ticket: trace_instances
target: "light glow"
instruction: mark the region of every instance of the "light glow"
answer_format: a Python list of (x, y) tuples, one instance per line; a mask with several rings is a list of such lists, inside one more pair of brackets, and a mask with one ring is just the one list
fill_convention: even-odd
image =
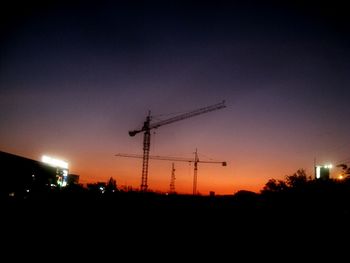
[(321, 167), (320, 166), (316, 166), (316, 178), (319, 179), (320, 177), (320, 171)]
[(68, 163), (64, 161), (57, 159), (44, 155), (42, 157), (42, 162), (43, 162), (55, 167), (59, 167), (61, 168), (68, 169)]

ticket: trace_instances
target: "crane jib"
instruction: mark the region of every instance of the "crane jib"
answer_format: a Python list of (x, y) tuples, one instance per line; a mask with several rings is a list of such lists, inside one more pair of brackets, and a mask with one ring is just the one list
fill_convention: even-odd
[(226, 107), (225, 105), (225, 101), (222, 102), (211, 106), (210, 106), (202, 108), (189, 112), (176, 116), (166, 120), (160, 121), (156, 123), (150, 124), (149, 128), (152, 129), (157, 128), (164, 125), (168, 124), (185, 119), (199, 115), (205, 113), (219, 109)]

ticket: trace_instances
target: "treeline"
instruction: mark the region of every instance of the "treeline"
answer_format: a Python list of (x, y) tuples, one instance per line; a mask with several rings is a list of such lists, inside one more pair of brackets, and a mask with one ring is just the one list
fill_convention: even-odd
[(185, 210), (191, 213), (196, 211), (233, 212), (236, 214), (257, 214), (269, 215), (284, 214), (295, 215), (299, 214), (310, 215), (324, 215), (331, 214), (337, 217), (346, 216), (350, 216), (350, 177), (346, 176), (341, 180), (335, 179), (319, 180), (313, 179), (305, 173), (304, 169), (300, 169), (292, 175), (285, 176), (284, 180), (270, 179), (265, 185), (260, 193), (242, 190), (234, 194), (223, 196), (218, 195), (200, 196), (172, 194), (163, 194), (152, 192), (143, 193), (138, 191), (119, 189), (116, 180), (111, 178), (106, 182), (101, 182), (90, 184), (85, 187), (79, 184), (73, 184), (63, 188), (42, 192), (28, 192), (26, 196), (20, 196), (20, 198), (9, 196), (1, 200), (7, 200), (11, 202), (17, 201), (21, 202), (25, 200), (28, 202), (45, 202), (49, 204), (56, 203), (65, 203), (65, 206), (73, 207), (86, 205), (99, 207), (106, 204), (116, 210), (121, 210), (125, 209), (132, 210), (141, 208), (155, 210), (159, 209), (172, 210)]

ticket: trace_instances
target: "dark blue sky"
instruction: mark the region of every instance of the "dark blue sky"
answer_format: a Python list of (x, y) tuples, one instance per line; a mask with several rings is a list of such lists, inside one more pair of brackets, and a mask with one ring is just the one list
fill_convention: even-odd
[[(311, 176), (314, 157), (319, 162), (337, 162), (350, 157), (347, 118), (349, 114), (349, 21), (347, 10), (339, 1), (319, 2), (288, 1), (283, 3), (277, 1), (207, 2), (169, 1), (162, 3), (151, 1), (128, 3), (109, 1), (61, 1), (44, 3), (34, 2), (7, 6), (2, 12), (1, 25), (0, 95), (0, 149), (36, 159), (44, 152), (64, 158), (71, 163), (72, 172), (79, 173), (83, 182), (105, 180), (112, 176), (122, 184), (130, 184), (138, 188), (140, 181), (141, 165), (138, 161), (116, 159), (113, 155), (118, 152), (142, 153), (142, 135), (130, 139), (127, 132), (141, 126), (149, 109), (155, 115), (154, 120), (167, 118), (169, 113), (184, 112), (226, 100), (228, 107), (222, 110), (162, 127), (152, 139), (151, 153), (161, 155), (191, 154), (196, 147), (205, 155), (221, 160), (226, 160), (230, 165), (226, 168), (207, 166), (200, 171), (199, 188), (225, 193), (240, 189), (259, 190), (270, 177), (281, 177), (304, 167)], [(159, 190), (167, 190), (170, 173), (169, 163), (152, 163), (150, 169), (150, 187)], [(191, 179), (186, 168), (178, 168), (179, 187), (185, 192), (191, 192)]]

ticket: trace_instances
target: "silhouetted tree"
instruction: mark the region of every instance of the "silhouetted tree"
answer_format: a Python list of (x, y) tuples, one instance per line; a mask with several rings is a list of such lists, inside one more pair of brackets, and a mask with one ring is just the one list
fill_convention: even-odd
[(288, 189), (292, 189), (299, 188), (306, 186), (309, 180), (311, 180), (307, 175), (304, 169), (299, 169), (292, 175), (286, 176), (284, 180), (269, 179), (269, 180), (265, 185), (263, 188), (262, 193), (271, 192), (282, 192)]
[(304, 169), (298, 169), (297, 172), (292, 175), (286, 176), (286, 185), (291, 188), (295, 188), (304, 186), (307, 184), (308, 180), (308, 178)]
[(263, 192), (279, 192), (284, 191), (288, 187), (286, 183), (282, 180), (270, 179), (269, 180), (265, 185), (262, 191)]
[(350, 180), (350, 167), (349, 167), (345, 164), (341, 164), (337, 165), (337, 167), (341, 167), (342, 169), (342, 175), (344, 179), (349, 180)]
[(114, 177), (110, 177), (110, 178), (107, 183), (106, 187), (106, 191), (109, 192), (114, 192), (118, 190), (117, 188), (117, 184), (115, 179), (112, 178)]

